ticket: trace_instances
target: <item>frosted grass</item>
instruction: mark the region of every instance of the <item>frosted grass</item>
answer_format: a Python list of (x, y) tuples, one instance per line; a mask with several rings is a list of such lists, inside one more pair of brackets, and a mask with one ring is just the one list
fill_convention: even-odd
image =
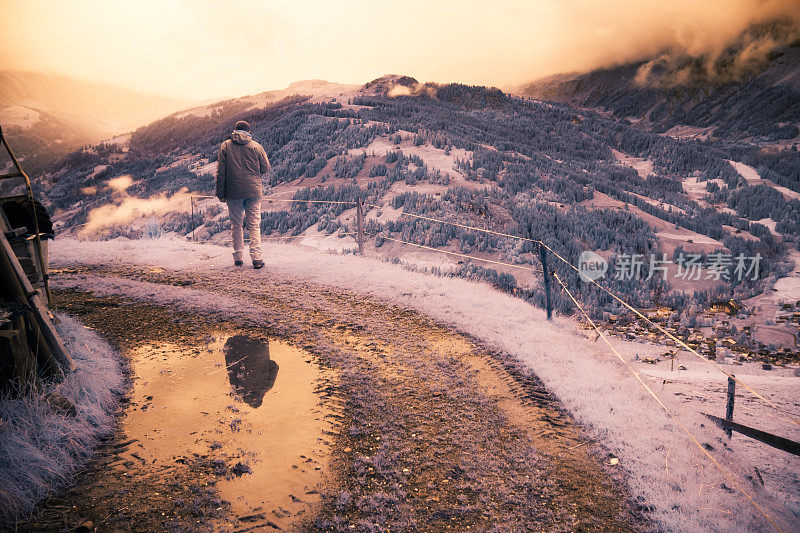
[[(9, 523), (30, 513), (37, 503), (53, 491), (66, 485), (91, 456), (101, 439), (112, 433), (114, 421), (113, 414), (125, 382), (119, 357), (108, 344), (73, 318), (59, 314), (60, 322), (57, 327), (76, 366), (75, 372), (68, 374), (62, 383), (45, 383), (38, 390), (19, 395), (8, 394), (0, 400), (0, 511), (0, 525)], [(55, 412), (46, 399), (50, 393), (61, 394), (77, 408), (75, 415)]]

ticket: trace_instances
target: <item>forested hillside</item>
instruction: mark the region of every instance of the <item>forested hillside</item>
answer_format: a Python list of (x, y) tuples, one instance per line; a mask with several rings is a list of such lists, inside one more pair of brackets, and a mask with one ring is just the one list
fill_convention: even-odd
[[(387, 76), (339, 97), (292, 96), (260, 106), (247, 99), (224, 101), (201, 112), (177, 113), (132, 132), (129, 142), (96, 146), (70, 154), (41, 176), (38, 187), (64, 229), (91, 236), (137, 236), (151, 231), (192, 234), (189, 194), (212, 195), (217, 150), (238, 119), (250, 122), (254, 138), (264, 145), (273, 166), (265, 191), (267, 199), (286, 198), (353, 201), (360, 195), (372, 207), (367, 214), (370, 252), (402, 260), (399, 250), (386, 237), (538, 269), (538, 252), (531, 243), (400, 215), (402, 211), (541, 240), (575, 263), (583, 250), (596, 251), (614, 265), (631, 256), (640, 258), (645, 268), (666, 257), (682, 262), (684, 252), (705, 261), (714, 255), (761, 257), (758, 279), (736, 279), (733, 265), (726, 265), (724, 278), (693, 285), (655, 276), (636, 278), (609, 275), (603, 283), (629, 297), (638, 305), (668, 304), (679, 308), (713, 299), (755, 295), (790, 268), (782, 259), (786, 246), (797, 246), (800, 210), (797, 151), (763, 151), (751, 145), (720, 140), (675, 139), (590, 110), (508, 95), (498, 89), (460, 85), (421, 85), (409, 77)], [(262, 229), (266, 236), (337, 235), (353, 229), (353, 210), (346, 205), (265, 203)], [(542, 304), (544, 295), (538, 280), (511, 268), (467, 260), (423, 267), (440, 273), (487, 278), (500, 288)], [(221, 241), (229, 227), (227, 212), (212, 199), (199, 199), (194, 230), (200, 240)], [(565, 280), (580, 293), (595, 313), (619, 310), (609, 297), (565, 270)], [(557, 308), (568, 311), (571, 303), (558, 293)], [(757, 172), (757, 182), (742, 175), (741, 167)]]

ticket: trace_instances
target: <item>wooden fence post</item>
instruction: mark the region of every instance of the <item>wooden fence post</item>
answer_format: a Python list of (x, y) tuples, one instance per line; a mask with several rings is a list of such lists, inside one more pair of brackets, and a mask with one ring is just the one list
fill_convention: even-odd
[(357, 231), (358, 253), (363, 256), (363, 244), (364, 240), (363, 225), (363, 200), (360, 194), (357, 198)]
[(194, 197), (190, 195), (191, 207), (191, 218), (192, 234), (192, 238), (193, 242), (196, 242), (195, 235), (195, 227), (194, 206)]
[[(731, 421), (733, 420), (733, 416), (735, 395), (735, 381), (732, 377), (728, 377), (727, 384), (727, 395), (726, 416), (726, 420)], [(732, 437), (732, 432), (730, 429), (726, 429), (725, 431), (729, 439)]]
[(543, 246), (539, 245), (540, 258), (543, 271), (543, 280), (545, 292), (546, 304), (547, 319), (552, 320), (552, 304), (549, 275), (546, 257), (546, 252)]

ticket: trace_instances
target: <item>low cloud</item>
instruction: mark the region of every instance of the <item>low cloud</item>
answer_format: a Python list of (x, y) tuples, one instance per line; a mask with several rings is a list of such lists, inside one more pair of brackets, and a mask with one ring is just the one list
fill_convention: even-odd
[[(115, 199), (115, 203), (102, 206), (91, 210), (86, 224), (82, 230), (84, 234), (95, 232), (105, 228), (130, 225), (138, 218), (163, 215), (173, 212), (188, 212), (191, 207), (191, 198), (187, 188), (183, 188), (171, 196), (163, 193), (146, 199), (131, 197), (123, 189)], [(121, 181), (116, 184), (120, 186), (125, 183)]]
[(387, 94), (387, 96), (391, 97), (406, 96), (411, 96), (412, 92), (411, 88), (404, 85), (400, 85), (398, 84), (391, 88)]
[(133, 181), (132, 177), (129, 175), (123, 175), (118, 177), (113, 178), (107, 181), (107, 186), (112, 189), (114, 193), (121, 194), (126, 193), (127, 189), (132, 185)]
[(391, 97), (408, 96), (427, 96), (432, 98), (436, 97), (439, 85), (431, 82), (423, 84), (418, 82), (410, 85), (398, 84), (391, 87), (387, 92), (387, 96)]
[(636, 76), (636, 83), (641, 86), (660, 88), (666, 88), (680, 86), (699, 86), (711, 84), (721, 84), (745, 79), (762, 71), (768, 64), (772, 53), (779, 47), (797, 43), (800, 38), (800, 29), (796, 20), (786, 17), (782, 17), (770, 21), (753, 24), (730, 43), (720, 47), (680, 46), (671, 47), (655, 58), (643, 64), (639, 69)]

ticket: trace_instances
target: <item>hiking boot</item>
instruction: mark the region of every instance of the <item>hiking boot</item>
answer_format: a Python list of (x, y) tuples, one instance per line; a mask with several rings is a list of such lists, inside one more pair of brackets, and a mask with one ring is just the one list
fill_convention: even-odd
[(235, 266), (243, 266), (243, 260), (235, 260), (234, 263)]
[(264, 268), (265, 264), (263, 260), (253, 260), (253, 268), (256, 269)]

